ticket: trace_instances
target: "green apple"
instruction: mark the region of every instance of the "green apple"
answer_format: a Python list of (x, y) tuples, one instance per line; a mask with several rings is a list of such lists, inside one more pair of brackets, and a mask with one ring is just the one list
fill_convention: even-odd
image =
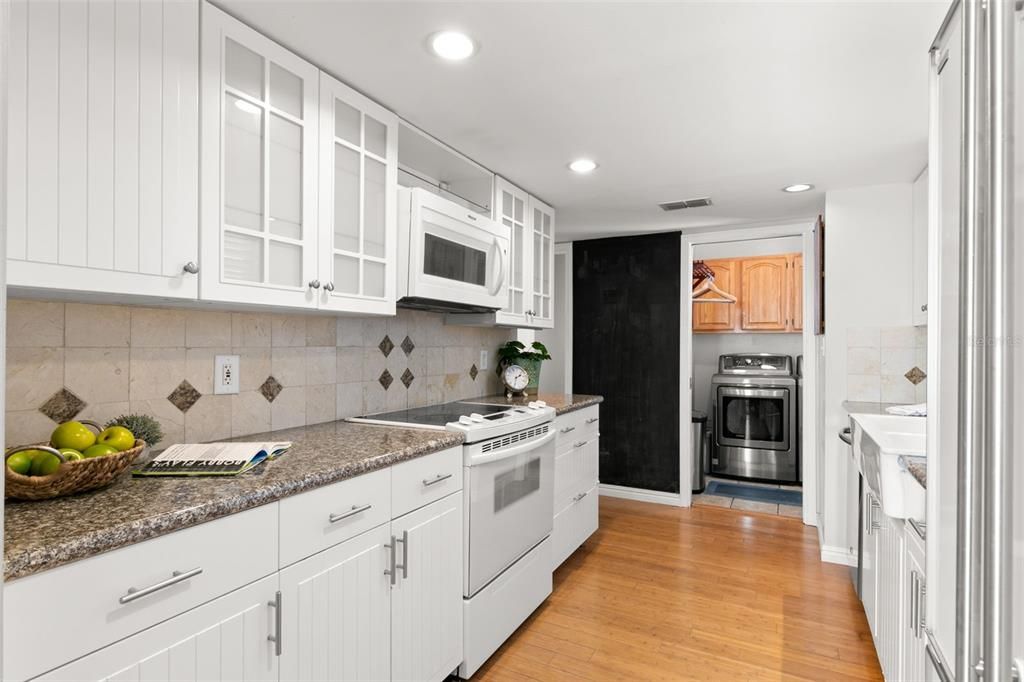
[(51, 434), (51, 445), (55, 448), (69, 448), (83, 452), (92, 445), (96, 443), (96, 437), (92, 430), (80, 422), (70, 421), (58, 426)]
[(86, 458), (100, 457), (118, 453), (117, 448), (107, 444), (98, 443), (91, 446), (84, 450), (82, 454)]
[(33, 457), (30, 472), (31, 476), (47, 476), (56, 473), (62, 463), (59, 457), (51, 453), (41, 451)]
[(31, 466), (33, 459), (33, 454), (41, 452), (37, 450), (29, 450), (14, 453), (7, 458), (6, 462), (8, 467), (13, 471), (19, 474), (26, 475), (30, 475)]
[(108, 445), (115, 447), (119, 451), (124, 451), (134, 447), (135, 441), (135, 437), (130, 430), (122, 426), (111, 426), (103, 430), (97, 437), (95, 442)]
[(69, 448), (60, 448), (59, 450), (64, 457), (65, 457), (65, 461), (75, 461), (83, 459), (83, 454), (77, 450)]

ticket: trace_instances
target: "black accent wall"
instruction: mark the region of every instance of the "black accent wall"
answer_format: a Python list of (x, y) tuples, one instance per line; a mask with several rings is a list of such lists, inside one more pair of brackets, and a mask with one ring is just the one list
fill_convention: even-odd
[(573, 242), (573, 390), (577, 393), (601, 395), (600, 482), (673, 493), (679, 493), (680, 423), (679, 419), (680, 361), (680, 233), (660, 234)]

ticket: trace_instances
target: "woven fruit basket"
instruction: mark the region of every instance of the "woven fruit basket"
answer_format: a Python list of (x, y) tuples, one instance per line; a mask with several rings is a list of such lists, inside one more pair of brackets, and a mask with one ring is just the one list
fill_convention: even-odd
[[(135, 462), (148, 445), (144, 441), (136, 439), (134, 448), (104, 456), (68, 461), (61, 452), (47, 444), (19, 446), (8, 450), (5, 456), (6, 475), (5, 498), (24, 500), (41, 500), (70, 495), (100, 488), (112, 483)], [(56, 472), (45, 476), (33, 476), (16, 473), (6, 463), (12, 454), (28, 450), (40, 450), (57, 456), (62, 461)]]

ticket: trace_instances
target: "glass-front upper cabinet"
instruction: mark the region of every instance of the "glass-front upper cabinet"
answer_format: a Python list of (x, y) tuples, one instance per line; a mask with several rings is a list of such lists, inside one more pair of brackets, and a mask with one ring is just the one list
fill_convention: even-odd
[(530, 309), (527, 311), (535, 327), (553, 327), (553, 311), (552, 284), (554, 276), (554, 212), (552, 208), (534, 197), (530, 197), (529, 207), (532, 245), (532, 289), (533, 295)]
[(298, 307), (316, 307), (321, 286), (317, 272), (317, 148), (319, 113), (317, 68), (205, 2), (202, 6), (202, 148), (200, 298), (210, 300)]
[(325, 73), (320, 79), (320, 252), (319, 275), (321, 282), (319, 308), (353, 313), (395, 315), (397, 240), (397, 175), (398, 117)]
[(531, 258), (530, 249), (532, 241), (527, 222), (527, 209), (529, 201), (529, 195), (503, 178), (495, 175), (494, 219), (510, 229), (510, 256), (509, 297), (506, 307), (497, 315), (500, 323), (516, 326), (527, 326), (528, 322), (527, 312), (532, 304)]

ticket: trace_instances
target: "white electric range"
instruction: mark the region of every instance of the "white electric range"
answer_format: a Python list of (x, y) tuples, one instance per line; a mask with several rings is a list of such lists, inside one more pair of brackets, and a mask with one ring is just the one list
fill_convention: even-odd
[(554, 409), (540, 400), (521, 407), (466, 400), (425, 407), (368, 415), (350, 420), (363, 423), (444, 430), (464, 433), (464, 661), (458, 673), (465, 678), (471, 676), (552, 591), (551, 560), (548, 539), (553, 527), (553, 484), (555, 449)]

